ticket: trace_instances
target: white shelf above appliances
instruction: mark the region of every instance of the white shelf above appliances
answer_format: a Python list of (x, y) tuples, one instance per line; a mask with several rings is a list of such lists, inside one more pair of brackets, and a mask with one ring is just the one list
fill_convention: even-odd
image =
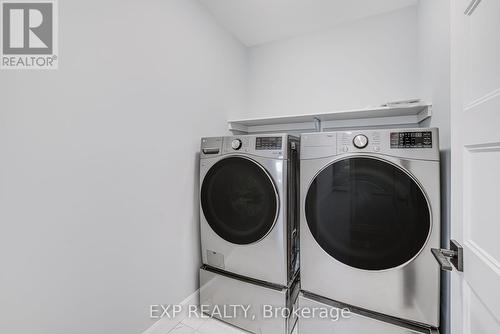
[(420, 104), (386, 106), (382, 107), (336, 111), (325, 113), (273, 117), (253, 118), (237, 120), (228, 120), (228, 129), (234, 133), (249, 133), (282, 132), (307, 132), (346, 128), (377, 127), (406, 126), (410, 125), (417, 126), (432, 115), (432, 104)]

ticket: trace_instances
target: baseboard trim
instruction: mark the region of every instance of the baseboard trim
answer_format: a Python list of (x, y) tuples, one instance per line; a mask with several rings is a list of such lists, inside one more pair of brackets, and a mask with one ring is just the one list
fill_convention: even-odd
[(166, 317), (162, 318), (156, 322), (149, 328), (145, 330), (142, 334), (165, 334), (167, 333), (183, 320), (184, 320), (187, 315), (187, 307), (190, 305), (199, 305), (199, 299), (200, 301), (199, 293), (199, 289), (179, 303), (183, 308), (183, 312), (182, 312), (174, 318), (168, 318)]
[(180, 305), (184, 306), (189, 305), (199, 305), (200, 301), (200, 292), (198, 288), (196, 291), (181, 302)]

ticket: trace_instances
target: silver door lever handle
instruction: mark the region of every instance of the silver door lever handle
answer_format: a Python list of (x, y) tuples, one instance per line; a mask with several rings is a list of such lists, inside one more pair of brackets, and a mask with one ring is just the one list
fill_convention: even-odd
[(440, 265), (441, 269), (447, 271), (452, 271), (454, 266), (458, 272), (463, 272), (463, 249), (461, 245), (455, 240), (450, 240), (450, 249), (440, 249), (432, 248), (431, 251), (434, 256)]

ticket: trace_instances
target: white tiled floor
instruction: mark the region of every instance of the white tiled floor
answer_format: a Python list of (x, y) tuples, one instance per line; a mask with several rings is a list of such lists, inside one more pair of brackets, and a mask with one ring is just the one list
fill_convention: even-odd
[[(249, 332), (244, 331), (240, 329), (225, 323), (216, 319), (203, 317), (193, 317), (189, 318), (186, 318), (179, 322), (168, 334), (244, 334)], [(297, 325), (293, 333), (293, 334), (297, 334)]]
[(168, 333), (179, 334), (241, 334), (246, 332), (239, 329), (214, 319), (207, 319), (203, 320), (194, 322), (188, 321), (188, 324), (184, 321), (180, 323), (173, 329)]
[(194, 317), (186, 318), (179, 322), (169, 333), (176, 334), (241, 334), (246, 332), (239, 329), (233, 326), (224, 323), (220, 321), (215, 319), (198, 316), (199, 317)]

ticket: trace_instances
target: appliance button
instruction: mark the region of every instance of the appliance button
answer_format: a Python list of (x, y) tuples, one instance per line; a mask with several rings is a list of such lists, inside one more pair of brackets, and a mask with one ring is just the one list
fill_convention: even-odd
[(368, 144), (369, 140), (368, 139), (365, 135), (358, 135), (354, 137), (353, 142), (354, 146), (357, 148), (361, 149), (365, 148)]
[(231, 143), (231, 147), (235, 150), (239, 150), (242, 146), (242, 141), (239, 139), (234, 139)]

